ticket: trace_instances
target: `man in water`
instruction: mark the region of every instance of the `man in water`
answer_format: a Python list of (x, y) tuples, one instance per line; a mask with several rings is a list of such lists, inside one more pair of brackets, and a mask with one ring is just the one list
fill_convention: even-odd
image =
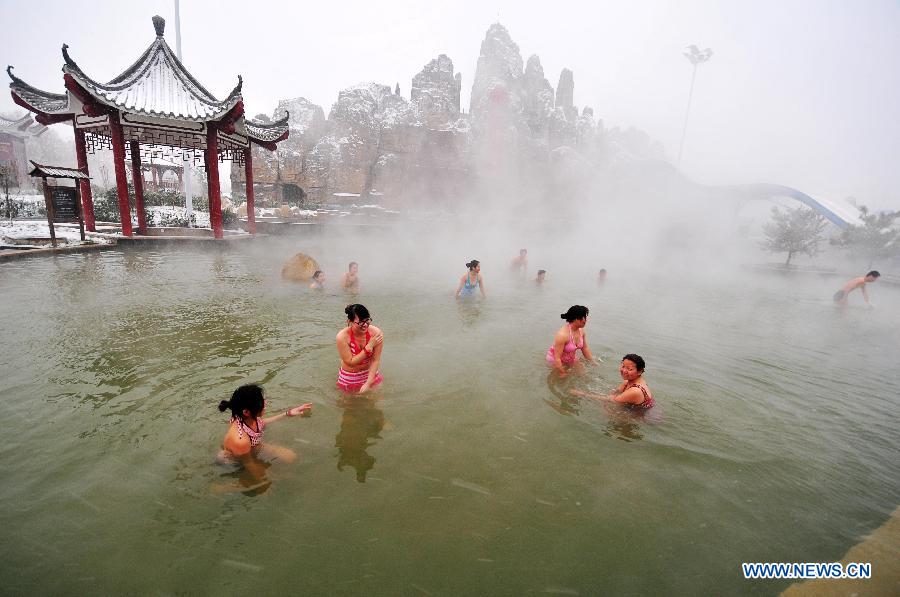
[(835, 303), (841, 306), (848, 306), (847, 295), (858, 287), (861, 291), (867, 306), (872, 307), (866, 288), (866, 284), (874, 282), (882, 275), (878, 271), (872, 270), (865, 275), (865, 276), (854, 278), (845, 283), (843, 287), (833, 295), (833, 299)]
[(522, 248), (519, 252), (519, 255), (511, 260), (511, 268), (513, 272), (518, 272), (525, 273), (527, 269), (527, 249)]
[(345, 290), (355, 292), (359, 290), (358, 266), (358, 262), (350, 262), (348, 272), (342, 276), (341, 287)]
[(537, 275), (534, 281), (539, 285), (542, 285), (545, 280), (546, 270), (540, 269), (537, 271)]

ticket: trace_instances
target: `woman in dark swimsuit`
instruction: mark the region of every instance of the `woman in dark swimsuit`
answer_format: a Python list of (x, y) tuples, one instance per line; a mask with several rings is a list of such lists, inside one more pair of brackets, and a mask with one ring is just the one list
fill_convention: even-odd
[(614, 390), (606, 395), (593, 394), (574, 389), (569, 392), (574, 395), (600, 400), (620, 403), (636, 410), (648, 410), (655, 405), (652, 394), (642, 376), (645, 368), (645, 363), (643, 358), (635, 354), (627, 354), (622, 360), (619, 371), (624, 381)]

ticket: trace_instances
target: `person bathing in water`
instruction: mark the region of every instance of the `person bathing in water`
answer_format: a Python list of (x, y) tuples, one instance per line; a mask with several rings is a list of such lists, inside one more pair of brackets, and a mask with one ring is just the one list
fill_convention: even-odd
[(546, 270), (540, 268), (537, 272), (536, 279), (535, 277), (534, 281), (537, 285), (541, 285), (544, 283), (546, 274)]
[(527, 271), (527, 249), (522, 248), (524, 249), (520, 249), (518, 256), (512, 259), (511, 264), (511, 269), (513, 272), (525, 274)]
[(319, 270), (316, 270), (312, 277), (312, 281), (308, 288), (319, 290), (324, 288), (325, 275), (323, 271)]
[(348, 268), (348, 272), (343, 275), (341, 281), (341, 287), (345, 290), (352, 292), (358, 292), (359, 288), (359, 284), (358, 271), (359, 267), (357, 262), (350, 262)]
[(276, 458), (289, 462), (293, 461), (296, 456), (292, 450), (276, 445), (262, 443), (264, 429), (268, 425), (285, 417), (307, 416), (311, 414), (312, 403), (308, 403), (294, 407), (274, 416), (263, 418), (266, 408), (266, 398), (262, 386), (251, 384), (237, 388), (229, 400), (222, 400), (218, 406), (220, 411), (230, 410), (232, 414), (229, 426), (222, 443), (222, 449), (217, 460), (225, 464), (241, 464), (255, 481), (262, 481), (265, 477), (266, 465), (257, 458), (262, 454), (268, 458)]
[(341, 362), (337, 383), (338, 387), (345, 392), (362, 394), (379, 385), (383, 379), (379, 370), (383, 344), (383, 333), (379, 328), (371, 324), (372, 320), (366, 307), (360, 304), (351, 304), (346, 307), (347, 326), (336, 335), (336, 343)]
[(468, 297), (475, 296), (476, 290), (480, 291), (482, 297), (486, 297), (484, 286), (483, 278), (481, 274), (480, 262), (474, 259), (465, 264), (469, 271), (460, 280), (455, 293), (456, 297), (464, 296)]
[(568, 322), (560, 328), (555, 335), (553, 343), (546, 353), (546, 360), (558, 373), (560, 377), (565, 377), (568, 368), (577, 363), (577, 351), (581, 350), (583, 357), (590, 362), (594, 362), (588, 343), (584, 329), (590, 311), (586, 306), (576, 305), (570, 307), (566, 313), (559, 315)]
[(643, 377), (645, 362), (643, 358), (636, 354), (628, 354), (622, 359), (619, 371), (623, 381), (617, 388), (605, 395), (588, 393), (577, 389), (570, 390), (570, 394), (593, 399), (619, 403), (637, 410), (647, 410), (653, 407), (655, 403), (649, 388)]
[(833, 295), (833, 299), (836, 304), (842, 306), (847, 306), (848, 302), (847, 297), (853, 290), (860, 289), (863, 297), (868, 307), (872, 308), (866, 288), (866, 284), (875, 282), (881, 275), (878, 271), (872, 270), (864, 276), (854, 278), (845, 283), (843, 287)]

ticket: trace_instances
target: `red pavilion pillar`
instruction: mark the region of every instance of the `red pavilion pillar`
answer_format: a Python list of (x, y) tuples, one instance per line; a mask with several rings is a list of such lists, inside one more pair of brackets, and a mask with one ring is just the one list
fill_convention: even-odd
[(207, 172), (210, 224), (216, 239), (223, 238), (221, 203), (218, 163), (218, 149), (217, 122), (207, 122), (207, 128), (205, 156), (205, 163)]
[(112, 143), (118, 199), (122, 230), (122, 234), (129, 237), (133, 235), (131, 223), (131, 219), (125, 167), (125, 152), (123, 128), (120, 122), (118, 112), (109, 115), (109, 121)]
[(243, 150), (244, 155), (245, 169), (246, 193), (246, 201), (248, 224), (248, 231), (251, 235), (256, 233), (255, 210), (255, 203), (253, 182), (252, 159), (252, 152), (249, 146)]
[[(79, 181), (82, 204), (82, 212), (86, 229), (89, 231), (94, 232), (96, 228), (92, 195), (91, 180), (83, 179)], [(75, 138), (76, 155), (78, 168), (89, 176), (88, 164), (86, 154), (85, 135), (84, 131), (75, 127), (74, 118), (73, 123)]]
[(143, 177), (139, 149), (139, 142), (133, 139), (130, 143), (132, 170), (132, 174), (135, 196), (135, 208), (137, 212), (139, 233), (142, 235), (147, 235), (147, 225), (144, 205), (143, 182)]

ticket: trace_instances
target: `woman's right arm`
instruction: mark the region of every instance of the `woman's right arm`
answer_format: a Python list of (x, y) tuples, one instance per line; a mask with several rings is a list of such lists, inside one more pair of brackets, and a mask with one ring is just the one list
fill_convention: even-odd
[(566, 377), (566, 372), (563, 366), (561, 359), (568, 338), (562, 330), (554, 337), (554, 369), (556, 369), (560, 377)]
[(455, 292), (455, 296), (458, 297), (463, 287), (465, 282), (466, 276), (462, 276), (460, 279), (458, 286)]

